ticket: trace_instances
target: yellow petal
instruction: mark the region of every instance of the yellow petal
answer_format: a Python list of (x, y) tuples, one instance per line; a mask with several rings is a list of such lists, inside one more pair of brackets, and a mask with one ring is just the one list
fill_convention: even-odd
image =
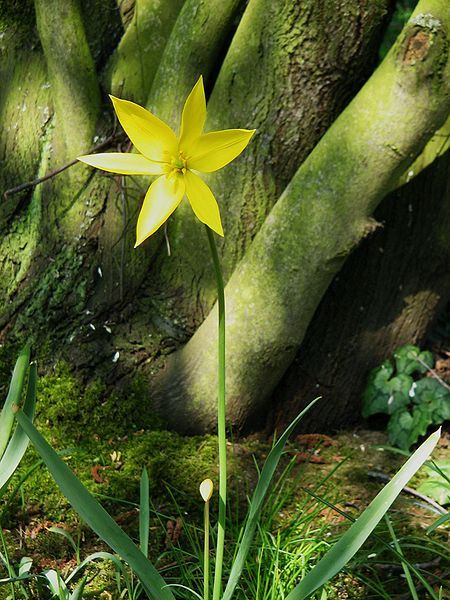
[(176, 136), (170, 127), (150, 112), (135, 103), (110, 96), (113, 103), (116, 114), (123, 128), (130, 139), (139, 152), (151, 160), (156, 161), (170, 162), (172, 156), (176, 154), (178, 145)]
[(163, 173), (163, 165), (160, 163), (153, 163), (142, 155), (138, 154), (124, 153), (100, 153), (98, 154), (86, 155), (78, 157), (80, 161), (103, 170), (115, 173), (130, 175), (158, 175)]
[(212, 495), (213, 491), (213, 483), (211, 479), (206, 479), (200, 484), (199, 488), (201, 496), (205, 503), (209, 501)]
[(220, 169), (233, 160), (244, 150), (256, 130), (234, 129), (212, 132), (202, 135), (194, 144), (187, 159), (188, 168), (206, 172), (211, 172)]
[(222, 236), (224, 236), (218, 204), (212, 192), (205, 182), (199, 177), (187, 169), (185, 176), (186, 194), (193, 210), (198, 219), (210, 227), (215, 232)]
[(186, 100), (183, 110), (181, 124), (179, 148), (181, 152), (186, 152), (192, 144), (202, 133), (206, 117), (206, 102), (202, 76), (200, 76), (197, 82)]
[(137, 227), (137, 238), (135, 247), (139, 245), (159, 228), (168, 218), (181, 202), (185, 192), (185, 186), (184, 179), (181, 173), (172, 173), (160, 177), (152, 183), (146, 194), (143, 205), (138, 218)]

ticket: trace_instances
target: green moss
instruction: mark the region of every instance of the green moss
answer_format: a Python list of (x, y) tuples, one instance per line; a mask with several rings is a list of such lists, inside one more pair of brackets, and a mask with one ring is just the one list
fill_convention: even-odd
[[(39, 378), (35, 424), (55, 449), (64, 451), (65, 460), (85, 485), (91, 490), (117, 500), (107, 502), (108, 509), (115, 514), (121, 509), (120, 500), (136, 502), (139, 496), (139, 481), (143, 467), (147, 468), (150, 480), (151, 495), (155, 502), (166, 504), (170, 499), (169, 487), (182, 504), (187, 497), (190, 509), (198, 505), (196, 494), (199, 483), (206, 477), (216, 478), (216, 441), (214, 437), (184, 438), (172, 432), (158, 429), (161, 424), (151, 411), (142, 411), (142, 402), (146, 392), (146, 382), (137, 376), (123, 393), (108, 391), (105, 383), (98, 379), (85, 383), (73, 375), (68, 364), (59, 361), (50, 373)], [(51, 521), (77, 522), (75, 515), (59, 492), (47, 470), (39, 467), (23, 484), (21, 493), (28, 511), (44, 515)], [(32, 447), (28, 452), (14, 480), (12, 487), (39, 459)], [(5, 349), (0, 355), (0, 369), (5, 372), (4, 381), (10, 380), (12, 350)], [(18, 497), (7, 505), (6, 512), (14, 522), (17, 512), (22, 510)]]
[[(154, 431), (143, 432), (113, 441), (99, 441), (81, 442), (63, 454), (65, 461), (90, 491), (103, 497), (102, 502), (106, 509), (120, 521), (124, 512), (130, 510), (130, 505), (124, 507), (123, 502), (139, 503), (139, 483), (142, 470), (145, 466), (149, 474), (150, 494), (153, 505), (171, 513), (174, 509), (174, 501), (182, 511), (200, 518), (201, 506), (197, 493), (200, 482), (207, 477), (217, 479), (216, 441), (214, 437), (200, 438), (184, 438), (172, 432)], [(22, 485), (20, 497), (8, 500), (4, 517), (10, 526), (25, 515), (33, 514), (53, 524), (63, 522), (73, 529), (78, 523), (77, 516), (61, 494), (46, 468), (37, 468)], [(39, 459), (31, 448), (13, 482), (12, 489), (19, 480)], [(132, 533), (137, 535), (137, 511), (121, 524)], [(64, 446), (53, 441), (54, 448), (61, 450)]]
[(175, 433), (161, 430), (139, 433), (117, 446), (116, 451), (121, 451), (123, 463), (122, 469), (111, 472), (110, 485), (128, 495), (134, 490), (134, 501), (137, 497), (138, 483), (143, 466), (148, 469), (150, 484), (150, 493), (152, 498), (160, 501), (164, 498), (167, 503), (169, 488), (184, 510), (194, 510), (200, 506), (199, 499), (197, 495), (198, 487), (202, 480), (208, 477), (216, 480), (217, 468), (217, 445), (216, 438), (212, 436), (184, 438)]
[(38, 380), (37, 424), (46, 430), (54, 443), (68, 445), (81, 442), (88, 443), (123, 438), (143, 427), (152, 428), (160, 426), (160, 422), (152, 412), (142, 410), (143, 401), (146, 396), (145, 381), (137, 376), (131, 381), (125, 392), (108, 391), (105, 383), (99, 379), (90, 380), (87, 384), (73, 375), (68, 364), (61, 361), (56, 364), (51, 373), (45, 375)]

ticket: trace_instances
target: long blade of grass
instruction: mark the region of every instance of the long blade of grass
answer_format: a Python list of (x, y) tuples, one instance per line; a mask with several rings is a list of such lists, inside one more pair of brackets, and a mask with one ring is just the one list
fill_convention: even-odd
[(73, 537), (69, 532), (64, 529), (60, 527), (55, 526), (51, 526), (48, 530), (49, 531), (65, 538), (70, 544), (76, 555), (78, 551), (77, 545)]
[(147, 469), (144, 467), (141, 475), (140, 484), (140, 497), (139, 520), (139, 536), (141, 553), (142, 552), (147, 558), (148, 554), (149, 533), (150, 519), (149, 485)]
[(285, 600), (304, 600), (340, 571), (359, 549), (369, 536), (409, 480), (422, 465), (428, 457), (438, 442), (441, 429), (434, 433), (419, 447), (405, 464), (385, 487), (381, 491), (349, 529), (294, 589)]
[(30, 359), (30, 350), (29, 346), (25, 346), (19, 354), (13, 372), (7, 397), (0, 415), (0, 457), (3, 456), (14, 422), (14, 415), (12, 409), (12, 405), (18, 405), (20, 401), (23, 387), (28, 370)]
[(158, 600), (175, 600), (172, 592), (167, 588), (164, 580), (153, 565), (140, 550), (89, 492), (67, 466), (34, 426), (30, 419), (20, 410), (16, 415), (17, 420), (29, 437), (35, 448), (42, 458), (62, 492), (79, 515), (99, 537), (105, 541), (109, 546), (127, 562), (139, 578), (147, 592), (152, 597)]
[[(11, 477), (16, 470), (29, 444), (29, 438), (21, 427), (17, 427), (0, 461), (0, 498), (1, 498)], [(30, 366), (27, 394), (22, 411), (32, 420), (34, 416), (36, 397), (37, 369), (35, 362)], [(10, 413), (14, 416), (12, 409)]]
[[(430, 598), (436, 598), (432, 588), (430, 586), (426, 580), (421, 574), (403, 555), (398, 553), (396, 549), (386, 542), (383, 537), (380, 536), (375, 533), (372, 533), (374, 539), (375, 539), (390, 552), (398, 558), (400, 562), (402, 561), (406, 563), (408, 567), (415, 575), (419, 580), (424, 588), (428, 591)], [(334, 511), (353, 523), (357, 520), (346, 512), (340, 509), (335, 505), (324, 498), (319, 496), (307, 488), (301, 488), (306, 492), (320, 502), (324, 504)], [(444, 556), (447, 557), (447, 551)]]
[(71, 594), (69, 600), (82, 600), (84, 589), (86, 585), (87, 579), (86, 575), (80, 582)]
[(288, 427), (278, 440), (271, 450), (265, 462), (256, 487), (252, 497), (248, 511), (245, 527), (239, 546), (223, 596), (221, 600), (230, 600), (241, 575), (247, 556), (251, 546), (263, 503), (273, 476), (282, 454), (288, 438), (301, 419), (314, 405), (319, 399), (319, 397), (310, 403), (294, 420)]
[(97, 560), (107, 560), (111, 561), (114, 565), (117, 571), (123, 574), (124, 572), (124, 567), (122, 561), (116, 556), (108, 552), (101, 551), (92, 554), (85, 558), (70, 574), (66, 579), (66, 583), (68, 583), (78, 575), (84, 568), (88, 564)]
[[(402, 559), (401, 563), (404, 573), (405, 578), (413, 600), (419, 600), (418, 594), (407, 563)], [(384, 515), (384, 516), (394, 547), (399, 555), (400, 554), (403, 558), (403, 551), (398, 540), (391, 522), (388, 515)]]
[(435, 521), (427, 528), (426, 533), (429, 534), (433, 532), (436, 529), (450, 520), (450, 512), (448, 512), (444, 515), (443, 515)]

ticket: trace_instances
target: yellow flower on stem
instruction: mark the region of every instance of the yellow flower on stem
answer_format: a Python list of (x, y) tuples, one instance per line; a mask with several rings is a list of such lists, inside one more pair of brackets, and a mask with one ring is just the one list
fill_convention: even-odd
[(185, 102), (182, 114), (180, 134), (178, 138), (170, 127), (150, 112), (133, 102), (111, 97), (117, 117), (126, 133), (140, 154), (130, 153), (104, 153), (80, 156), (79, 160), (106, 171), (127, 175), (160, 175), (148, 188), (138, 219), (136, 247), (156, 231), (168, 218), (186, 195), (197, 218), (223, 237), (223, 231), (218, 204), (208, 185), (197, 175), (197, 171), (208, 173), (220, 169), (236, 158), (247, 146), (255, 130), (233, 129), (203, 133), (206, 116), (206, 103), (202, 76), (201, 75)]

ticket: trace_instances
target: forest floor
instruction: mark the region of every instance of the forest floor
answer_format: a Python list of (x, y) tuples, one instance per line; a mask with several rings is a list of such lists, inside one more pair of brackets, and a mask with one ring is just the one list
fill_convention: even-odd
[[(218, 463), (216, 436), (183, 437), (167, 430), (151, 415), (145, 429), (134, 424), (142, 421), (142, 399), (145, 392), (138, 380), (134, 382), (127, 397), (106, 394), (100, 381), (84, 386), (72, 375), (69, 366), (61, 362), (39, 380), (36, 425), (53, 446), (63, 452), (64, 460), (130, 536), (139, 540), (139, 483), (143, 467), (148, 470), (151, 504), (149, 556), (172, 582), (183, 580), (201, 590), (202, 515), (203, 503), (197, 490), (201, 481), (209, 476), (217, 487)], [(260, 521), (259, 537), (242, 578), (242, 587), (235, 600), (282, 600), (284, 594), (276, 590), (287, 589), (300, 578), (305, 568), (312, 566), (372, 500), (385, 483), (382, 476), (392, 476), (406, 459), (390, 449), (386, 433), (362, 428), (329, 435), (303, 433), (289, 441)], [(8, 576), (8, 563), (16, 570), (22, 558), (31, 557), (34, 576), (53, 568), (65, 579), (84, 558), (95, 552), (109, 550), (80, 521), (31, 447), (1, 501), (0, 578)], [(402, 492), (388, 514), (405, 556), (436, 591), (436, 597), (450, 598), (449, 526), (442, 526), (428, 534), (427, 529), (439, 516), (435, 506), (411, 493)], [(411, 599), (400, 560), (391, 552), (392, 542), (386, 521), (382, 521), (375, 532), (341, 574), (332, 581), (322, 599)], [(228, 533), (225, 573), (229, 567), (248, 501), (272, 442), (255, 435), (228, 443), (229, 481)], [(89, 582), (83, 597), (136, 600), (135, 580), (127, 591), (122, 578), (116, 580), (112, 563), (104, 561), (87, 566)], [(450, 337), (450, 318), (443, 320), (435, 339), (428, 340), (436, 358), (435, 372), (443, 379), (450, 382), (450, 355), (447, 342)], [(52, 597), (36, 588), (36, 578), (24, 583), (24, 591), (0, 581), (0, 599)], [(444, 430), (432, 459), (449, 461), (450, 432)], [(415, 491), (430, 475), (424, 467), (407, 485)], [(0, 359), (0, 376), (10, 372), (11, 356)], [(276, 585), (262, 587), (260, 573), (265, 573)], [(429, 598), (416, 578), (419, 599)], [(218, 507), (212, 499), (211, 514), (214, 525)], [(443, 582), (443, 594), (438, 595)]]
[[(152, 507), (150, 555), (166, 571), (172, 569), (175, 580), (180, 575), (180, 561), (186, 559), (194, 573), (199, 568), (194, 555), (201, 552), (198, 537), (202, 514), (202, 503), (198, 493), (198, 485), (203, 478), (210, 477), (217, 482), (217, 460), (214, 436), (186, 438), (164, 431), (137, 431), (131, 438), (81, 446), (66, 455), (66, 460), (86, 485), (102, 499), (105, 506), (124, 529), (137, 540), (138, 534), (139, 477), (143, 465), (149, 470)], [(285, 473), (282, 482), (275, 486), (261, 523), (266, 552), (284, 554), (293, 542), (315, 544), (310, 551), (314, 562), (349, 525), (344, 513), (354, 518), (368, 505), (384, 484), (374, 472), (392, 476), (405, 459), (383, 447), (388, 443), (384, 433), (360, 429), (331, 436), (310, 434), (297, 436), (288, 445), (280, 474)], [(76, 567), (77, 559), (106, 548), (81, 524), (44, 469), (40, 467), (24, 481), (15, 497), (7, 497), (2, 516), (4, 539), (3, 553), (16, 565), (24, 555), (32, 558), (34, 574), (53, 568), (65, 577)], [(390, 512), (395, 531), (409, 560), (420, 567), (432, 584), (435, 576), (445, 578), (450, 566), (443, 550), (448, 545), (448, 529), (441, 527), (428, 536), (425, 530), (439, 517), (434, 507), (409, 493), (402, 493)], [(371, 538), (348, 567), (328, 588), (328, 598), (410, 598), (401, 566), (378, 539)], [(245, 509), (246, 499), (257, 479), (257, 465), (261, 465), (271, 446), (254, 436), (228, 445), (230, 470), (230, 531), (234, 537)], [(111, 565), (98, 564), (88, 569), (91, 580), (87, 597), (100, 598), (132, 598), (115, 584)], [(450, 434), (444, 433), (433, 455), (438, 460), (449, 454)], [(250, 591), (236, 598), (259, 600), (272, 597), (263, 593)], [(67, 538), (52, 531), (50, 527), (59, 527), (70, 533), (75, 544), (75, 549)], [(376, 531), (380, 537), (390, 544), (386, 524), (382, 522)], [(283, 565), (274, 566), (273, 555), (269, 563), (274, 576), (283, 577)], [(316, 495), (334, 506), (340, 513), (312, 497), (306, 490), (313, 490)], [(0, 589), (0, 598), (11, 597), (10, 585), (2, 585)], [(423, 471), (408, 484), (414, 489), (426, 476)], [(29, 469), (37, 458), (29, 457), (26, 465)], [(215, 516), (217, 507), (212, 503), (211, 514)], [(16, 592), (16, 598), (26, 597)]]

